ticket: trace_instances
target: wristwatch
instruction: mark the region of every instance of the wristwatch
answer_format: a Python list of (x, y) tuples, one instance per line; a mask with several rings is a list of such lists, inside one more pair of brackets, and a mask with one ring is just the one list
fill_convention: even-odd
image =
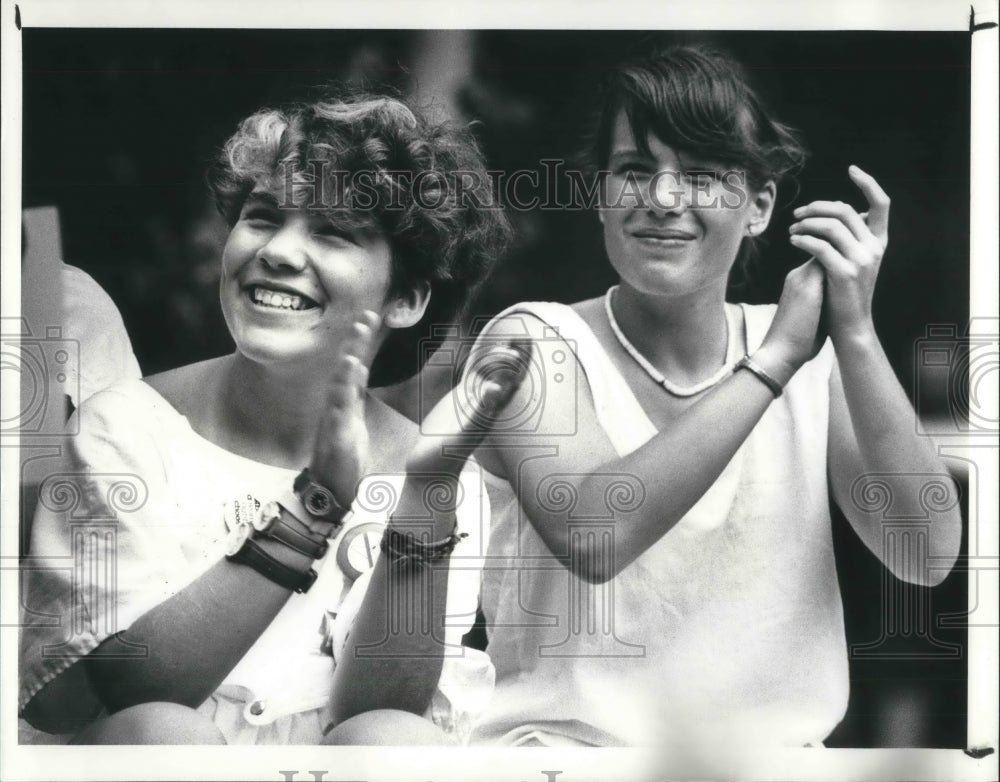
[(340, 505), (332, 491), (328, 488), (314, 481), (310, 475), (308, 468), (304, 468), (296, 478), (293, 485), (293, 491), (298, 498), (307, 514), (313, 519), (337, 526), (342, 523), (349, 510)]
[(311, 568), (303, 572), (276, 559), (253, 540), (254, 530), (251, 524), (244, 522), (232, 527), (227, 538), (226, 558), (230, 561), (247, 565), (276, 584), (297, 593), (307, 592), (317, 578), (317, 572)]
[(320, 559), (327, 553), (328, 545), (325, 535), (308, 529), (300, 520), (287, 510), (279, 502), (274, 501), (264, 504), (260, 511), (253, 519), (252, 525), (255, 532), (279, 541), (288, 547), (312, 559)]
[(381, 539), (386, 525), (380, 522), (365, 522), (349, 528), (344, 534), (337, 549), (337, 563), (349, 580), (354, 581), (365, 572), (373, 568), (378, 557)]

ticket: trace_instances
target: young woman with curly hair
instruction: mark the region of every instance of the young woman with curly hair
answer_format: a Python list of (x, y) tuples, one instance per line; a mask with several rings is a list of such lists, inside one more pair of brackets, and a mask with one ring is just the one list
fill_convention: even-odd
[[(74, 567), (31, 570), (26, 580), (21, 679), (21, 712), (34, 726), (87, 743), (320, 743), (332, 720), (384, 706), (427, 717), (453, 733), (469, 720), (458, 713), (466, 690), (453, 683), (479, 677), (488, 691), (492, 672), (483, 656), (443, 661), (420, 635), (400, 633), (383, 641), (366, 679), (352, 655), (331, 710), (335, 663), (350, 629), (335, 619), (354, 578), (379, 559), (370, 580), (375, 613), (390, 589), (402, 601), (422, 600), (436, 619), (454, 615), (443, 641), (455, 645), (473, 617), (478, 596), (477, 547), (484, 521), (476, 473), (462, 468), (473, 438), (421, 438), (415, 425), (366, 393), (369, 372), (388, 383), (420, 368), (416, 343), (427, 323), (449, 322), (504, 248), (509, 231), (501, 210), (476, 208), (468, 177), (458, 186), (456, 171), (479, 177), (475, 197), (489, 192), (482, 156), (466, 130), (432, 122), (393, 97), (357, 94), (256, 113), (242, 122), (211, 174), (211, 185), (230, 232), (221, 259), (220, 303), (236, 348), (231, 354), (117, 385), (90, 398), (72, 420), (61, 496), (76, 498), (72, 508), (44, 496), (34, 526), (32, 552), (43, 561), (73, 561)], [(455, 555), (468, 557), (462, 568), (416, 569), (405, 562), (413, 538), (442, 544), (427, 550), (439, 566), (466, 532)], [(478, 404), (486, 412), (510, 393), (515, 376), (495, 376)], [(400, 521), (389, 557), (379, 557), (379, 539), (392, 512)], [(445, 458), (441, 445), (459, 444), (458, 458)], [(363, 611), (358, 622), (380, 623)]]

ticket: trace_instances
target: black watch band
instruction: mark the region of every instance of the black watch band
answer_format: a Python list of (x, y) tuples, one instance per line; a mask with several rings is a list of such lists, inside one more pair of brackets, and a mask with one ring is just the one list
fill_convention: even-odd
[(303, 572), (281, 562), (269, 554), (249, 536), (235, 553), (226, 555), (228, 560), (247, 565), (276, 584), (297, 593), (306, 593), (318, 577), (314, 569)]
[(310, 531), (298, 518), (278, 502), (272, 501), (264, 505), (254, 521), (254, 529), (260, 534), (278, 541), (290, 548), (312, 559), (321, 559), (328, 551), (328, 544), (324, 535)]

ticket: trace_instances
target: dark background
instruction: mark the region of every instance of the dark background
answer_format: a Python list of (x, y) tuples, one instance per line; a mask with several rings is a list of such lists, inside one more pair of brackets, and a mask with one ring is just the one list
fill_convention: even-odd
[[(23, 206), (56, 205), (60, 209), (65, 260), (90, 272), (119, 305), (142, 368), (147, 374), (222, 353), (232, 348), (217, 303), (218, 259), (227, 231), (207, 197), (203, 171), (240, 119), (259, 108), (317, 94), (325, 83), (344, 81), (391, 85), (407, 93), (420, 92), (420, 55), (435, 46), (435, 33), (404, 31), (109, 30), (24, 29)], [(784, 240), (792, 206), (818, 198), (839, 199), (864, 207), (845, 174), (852, 162), (874, 175), (892, 198), (889, 247), (875, 296), (876, 327), (907, 392), (915, 389), (914, 345), (932, 323), (963, 324), (968, 320), (969, 248), (969, 35), (961, 33), (824, 32), (692, 34), (586, 31), (478, 31), (468, 35), (472, 58), (455, 60), (458, 87), (451, 99), (467, 120), (482, 120), (476, 127), (492, 169), (539, 168), (542, 158), (564, 158), (578, 150), (589, 98), (603, 72), (628, 52), (657, 43), (694, 39), (717, 43), (737, 55), (781, 118), (801, 130), (812, 155), (795, 188), (779, 193), (779, 208), (767, 233), (758, 275), (732, 297), (755, 302), (776, 301), (784, 274), (803, 258)], [(935, 627), (938, 616), (966, 611), (965, 574), (954, 573), (933, 593), (907, 587), (913, 606), (929, 599), (930, 633), (886, 639), (869, 658), (852, 654), (849, 714), (827, 743), (834, 746), (964, 746), (966, 721), (965, 631)], [(512, 213), (518, 240), (472, 311), (487, 316), (518, 300), (542, 299), (570, 302), (598, 295), (613, 283), (594, 214), (579, 211), (535, 212)], [(849, 644), (876, 642), (882, 636), (884, 593), (899, 588), (838, 515), (834, 525)], [(946, 414), (948, 399), (923, 389), (924, 412)], [(960, 645), (956, 657), (933, 641)]]

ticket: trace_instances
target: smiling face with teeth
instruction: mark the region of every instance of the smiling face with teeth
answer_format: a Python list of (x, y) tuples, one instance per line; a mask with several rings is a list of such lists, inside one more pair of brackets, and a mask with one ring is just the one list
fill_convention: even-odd
[(389, 243), (382, 236), (345, 231), (320, 212), (300, 207), (279, 207), (280, 193), (257, 188), (248, 196), (223, 250), (220, 292), (223, 313), (240, 355), (260, 363), (290, 362), (315, 367), (331, 366), (324, 358), (332, 358), (356, 318), (365, 308), (385, 315), (391, 280), (392, 257)]
[[(695, 165), (651, 133), (648, 138), (648, 152), (641, 150), (634, 137), (626, 115), (622, 111), (615, 122), (609, 152), (606, 203), (613, 204), (600, 212), (608, 258), (624, 283), (638, 290), (656, 295), (677, 295), (708, 288), (725, 290), (729, 275), (749, 225), (765, 226), (769, 219), (774, 195), (773, 183), (768, 183), (762, 192), (744, 191), (741, 198), (734, 197), (733, 180), (705, 179), (708, 190), (697, 194), (685, 174), (690, 170), (719, 170), (718, 166)], [(630, 181), (646, 188), (659, 172), (661, 176), (659, 183), (672, 186), (658, 189), (655, 200), (645, 193), (650, 206), (637, 206), (637, 200), (628, 196), (636, 191)]]

